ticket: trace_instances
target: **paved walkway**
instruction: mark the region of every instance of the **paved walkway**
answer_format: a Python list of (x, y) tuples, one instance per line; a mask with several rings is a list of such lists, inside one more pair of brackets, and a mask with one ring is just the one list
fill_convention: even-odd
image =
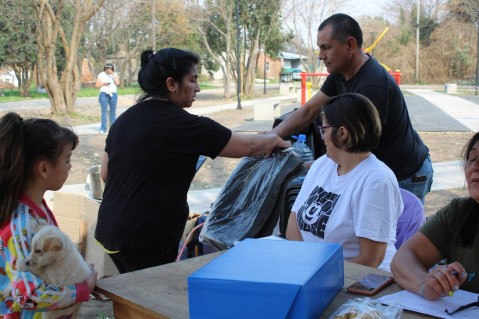
[[(420, 132), (458, 132), (479, 131), (479, 97), (471, 97), (463, 98), (458, 96), (439, 93), (431, 89), (413, 88), (403, 89), (411, 120), (415, 129)], [(437, 190), (464, 187), (464, 179), (460, 161), (433, 163), (435, 174), (432, 190)], [(188, 194), (188, 202), (192, 211), (199, 212), (207, 211), (218, 195), (220, 188), (191, 191)], [(191, 113), (202, 115), (229, 109), (236, 109), (236, 102), (227, 104), (205, 107), (194, 107), (190, 109)], [(234, 128), (234, 130), (270, 130), (273, 121), (251, 121), (239, 127)], [(73, 127), (78, 134), (99, 134), (99, 123)], [(135, 96), (125, 96), (119, 104), (118, 114), (124, 111), (126, 105), (132, 105)], [(65, 185), (66, 189), (81, 191), (85, 191), (85, 185)], [(41, 107), (42, 102), (30, 102), (20, 107)], [(252, 108), (255, 101), (243, 101), (241, 105), (245, 108)], [(88, 98), (86, 99), (79, 99), (79, 103), (96, 103), (96, 98)], [(299, 104), (293, 104), (282, 110), (282, 114), (290, 111), (295, 107), (299, 107)], [(285, 99), (296, 99), (296, 94), (281, 97)], [(5, 105), (0, 104), (0, 110), (5, 109)], [(268, 98), (272, 101), (279, 98)]]
[[(436, 92), (432, 90), (422, 89), (407, 89), (416, 96), (411, 97), (407, 97), (409, 111), (413, 120), (414, 127), (419, 131), (426, 131), (430, 132), (435, 131), (479, 131), (479, 99), (470, 100), (456, 96)], [(419, 103), (416, 102), (415, 99), (423, 100)]]
[[(410, 114), (414, 127), (419, 131), (431, 132), (438, 131), (447, 131), (451, 132), (458, 131), (468, 131), (479, 132), (479, 97), (471, 97), (463, 98), (458, 96), (439, 93), (432, 90), (422, 89), (407, 89), (415, 95), (411, 97), (406, 97), (406, 101), (413, 100), (408, 106)], [(449, 162), (439, 162), (433, 163), (434, 175), (432, 190), (436, 190), (465, 187), (464, 175), (460, 161), (451, 161)]]

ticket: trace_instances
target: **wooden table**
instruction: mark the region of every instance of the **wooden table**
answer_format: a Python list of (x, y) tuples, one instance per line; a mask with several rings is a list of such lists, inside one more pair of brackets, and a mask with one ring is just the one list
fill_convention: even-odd
[[(176, 318), (180, 319), (189, 318), (187, 279), (188, 275), (203, 266), (221, 253), (220, 252), (165, 265), (150, 268), (106, 278), (98, 281), (96, 290), (112, 299), (115, 319), (129, 319)], [(369, 273), (384, 274), (391, 274), (374, 268), (368, 267), (346, 261), (344, 262), (345, 280), (344, 286), (334, 300), (323, 313), (320, 318), (327, 318), (341, 305), (351, 298), (363, 297), (359, 295), (347, 293), (345, 288)], [(402, 290), (397, 284), (393, 283), (385, 289), (373, 297), (375, 298)], [(426, 315), (405, 311), (402, 318), (431, 318)]]

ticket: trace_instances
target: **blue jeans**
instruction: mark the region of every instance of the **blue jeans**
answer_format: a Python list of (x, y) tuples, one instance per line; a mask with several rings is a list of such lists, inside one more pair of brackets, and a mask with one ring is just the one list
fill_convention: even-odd
[(421, 201), (424, 206), (425, 198), (426, 194), (430, 191), (433, 180), (433, 173), (434, 173), (431, 160), (429, 155), (428, 155), (417, 172), (409, 178), (399, 181), (399, 187), (407, 190), (416, 195)]
[[(116, 110), (118, 97), (117, 93), (113, 93), (112, 96), (109, 95), (103, 92), (100, 92), (99, 97), (99, 101), (101, 108), (101, 125), (100, 130), (106, 132), (107, 130), (107, 113), (109, 113), (109, 126), (108, 127), (110, 126), (115, 122), (116, 118)], [(108, 105), (109, 107), (109, 112), (108, 111)]]

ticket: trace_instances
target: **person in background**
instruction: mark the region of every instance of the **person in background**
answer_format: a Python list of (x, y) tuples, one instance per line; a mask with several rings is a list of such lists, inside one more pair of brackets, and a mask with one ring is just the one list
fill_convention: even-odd
[(332, 97), (344, 93), (359, 93), (367, 97), (378, 110), (382, 125), (382, 134), (378, 146), (371, 151), (392, 170), (399, 182), (399, 186), (413, 193), (424, 203), (426, 194), (430, 191), (433, 175), (432, 165), (428, 149), (412, 126), (407, 107), (401, 90), (390, 74), (371, 56), (362, 50), (363, 41), (361, 28), (357, 22), (349, 16), (344, 14), (335, 14), (326, 19), (318, 28), (317, 39), (317, 44), (319, 48), (319, 58), (324, 64), (330, 74), (319, 91), (299, 109), (294, 112), (271, 131), (282, 137), (299, 131), (314, 121), (321, 111), (324, 104), (328, 102)]
[(381, 132), (381, 125), (377, 110), (366, 97), (355, 93), (348, 93), (331, 98), (324, 106), (321, 114), (323, 125), (318, 128), (326, 146), (326, 154), (314, 161), (306, 176), (292, 209), (289, 219), (286, 234), (286, 239), (316, 242), (334, 242), (342, 244), (344, 258), (356, 263), (389, 271), (390, 262), (396, 250), (395, 245), (396, 223), (404, 207), (397, 181), (392, 171), (371, 152), (379, 143)]
[[(428, 299), (433, 300), (451, 294), (460, 288), (469, 292), (479, 293), (479, 276), (475, 276), (479, 270), (479, 133), (476, 133), (467, 143), (463, 152), (463, 167), (469, 196), (467, 197), (453, 199), (448, 205), (441, 209), (427, 221), (425, 225), (399, 249), (393, 259), (391, 267), (396, 282), (403, 288)], [(445, 259), (446, 265), (437, 265)]]
[[(115, 122), (116, 118), (116, 112), (118, 97), (117, 91), (117, 87), (120, 83), (120, 81), (117, 73), (114, 72), (114, 66), (108, 62), (104, 67), (104, 71), (98, 74), (96, 82), (95, 87), (100, 89), (99, 96), (99, 101), (101, 109), (101, 122), (100, 133), (106, 133), (109, 127)], [(107, 125), (109, 120), (109, 126)]]
[(96, 285), (97, 273), (93, 268), (89, 277), (85, 282), (64, 286), (48, 285), (40, 278), (29, 272), (22, 272), (16, 269), (17, 262), (26, 258), (31, 252), (32, 239), (38, 226), (44, 224), (58, 225), (53, 214), (43, 198), (47, 190), (55, 191), (60, 189), (66, 180), (71, 169), (70, 158), (78, 142), (78, 137), (69, 129), (60, 126), (52, 120), (35, 118), (24, 119), (15, 113), (8, 113), (0, 119), (0, 243), (2, 247), (0, 257), (0, 283), (2, 291), (2, 298), (0, 302), (0, 318), (42, 318), (41, 312), (67, 307), (75, 303), (88, 301), (90, 293)]
[(106, 249), (120, 273), (128, 272), (175, 261), (178, 253), (179, 244), (188, 215), (187, 193), (195, 173), (196, 164), (201, 154), (213, 159), (218, 156), (236, 158), (269, 154), (275, 149), (289, 147), (292, 143), (283, 140), (274, 134), (238, 134), (206, 117), (197, 116), (186, 111), (193, 103), (200, 89), (198, 83), (198, 69), (199, 57), (194, 53), (174, 48), (165, 48), (155, 53), (150, 50), (144, 51), (141, 56), (141, 68), (138, 75), (138, 82), (144, 93), (136, 104), (123, 113), (112, 126), (107, 137), (105, 151), (101, 167), (101, 176), (106, 183), (95, 232), (95, 237)]

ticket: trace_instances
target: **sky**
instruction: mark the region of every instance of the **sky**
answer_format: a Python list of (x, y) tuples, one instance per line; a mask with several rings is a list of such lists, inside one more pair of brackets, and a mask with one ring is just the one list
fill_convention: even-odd
[[(396, 16), (388, 14), (386, 7), (390, 0), (345, 0), (342, 9), (341, 9), (333, 13), (344, 13), (350, 15), (357, 20), (362, 16), (374, 16), (372, 17), (380, 16), (391, 22), (393, 22)], [(315, 43), (315, 36), (317, 28), (317, 25), (313, 24), (311, 33), (313, 36), (313, 40)], [(307, 34), (307, 32), (301, 32), (301, 34)], [(319, 24), (322, 21), (318, 21)], [(316, 1), (314, 0), (308, 0), (311, 1)], [(315, 44), (313, 42), (313, 47)]]
[(344, 13), (348, 14), (355, 18), (365, 15), (376, 16), (382, 16), (385, 14), (383, 8), (385, 4), (386, 4), (388, 0), (349, 0), (346, 5), (344, 9)]

